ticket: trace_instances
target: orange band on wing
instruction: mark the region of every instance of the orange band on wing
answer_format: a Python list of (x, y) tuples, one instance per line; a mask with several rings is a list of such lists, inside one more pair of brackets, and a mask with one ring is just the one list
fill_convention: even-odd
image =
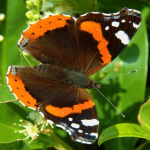
[(22, 78), (18, 75), (12, 75), (12, 70), (10, 66), (9, 68), (6, 78), (7, 76), (7, 82), (9, 83), (7, 83), (10, 87), (12, 91), (11, 92), (15, 94), (15, 95), (18, 99), (20, 101), (26, 106), (29, 107), (36, 109), (37, 109), (37, 106), (35, 105), (38, 105), (37, 101), (25, 90), (25, 86), (21, 79)]
[(98, 45), (99, 53), (103, 48), (107, 47), (107, 46), (109, 42), (104, 38), (103, 38), (101, 42), (98, 43)]
[(102, 40), (102, 32), (101, 27), (99, 23), (96, 23), (92, 21), (85, 21), (81, 23), (80, 28), (80, 29), (89, 33), (92, 34), (94, 39), (99, 42)]
[(110, 63), (111, 57), (111, 56), (107, 48), (108, 43), (109, 43), (102, 35), (102, 31), (100, 23), (98, 23), (91, 21), (85, 21), (81, 23), (80, 28), (83, 31), (85, 31), (91, 34), (92, 34), (93, 37), (98, 43), (97, 47), (99, 51), (99, 54), (102, 54), (101, 60), (102, 58), (103, 62), (104, 63), (100, 62), (103, 64), (107, 63), (109, 61)]
[(60, 117), (64, 117), (68, 115), (74, 113), (72, 114), (77, 113), (81, 114), (80, 113), (83, 111), (81, 110), (85, 110), (91, 108), (95, 105), (93, 101), (90, 100), (83, 103), (80, 103), (76, 105), (75, 105), (72, 107), (65, 107), (61, 108), (50, 105), (47, 105), (45, 109), (46, 109), (47, 112), (55, 116)]
[(103, 48), (100, 52), (100, 54), (103, 56), (101, 58), (106, 65), (107, 62), (107, 64), (111, 62), (111, 57), (112, 57), (109, 52), (106, 46), (105, 48)]
[(30, 42), (34, 42), (37, 38), (43, 35), (44, 35), (45, 32), (50, 30), (51, 31), (57, 29), (55, 28), (60, 28), (66, 26), (64, 25), (69, 24), (66, 21), (66, 20), (71, 19), (73, 19), (69, 16), (67, 16), (59, 14), (59, 15), (52, 16), (46, 17), (48, 18), (38, 20), (37, 22), (33, 24), (27, 29), (23, 32), (22, 37), (20, 40), (20, 44), (21, 43), (27, 38), (31, 39), (30, 40)]

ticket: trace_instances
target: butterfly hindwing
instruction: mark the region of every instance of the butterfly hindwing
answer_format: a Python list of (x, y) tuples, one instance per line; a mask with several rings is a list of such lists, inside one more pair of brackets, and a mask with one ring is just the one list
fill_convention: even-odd
[(72, 88), (72, 91), (55, 97), (50, 100), (49, 100), (42, 104), (39, 108), (40, 111), (44, 116), (50, 123), (54, 123), (57, 127), (59, 127), (68, 132), (74, 142), (75, 141), (80, 142), (86, 144), (90, 144), (94, 142), (98, 137), (98, 130), (99, 122), (95, 105), (89, 95), (84, 89), (80, 89)]
[[(49, 78), (43, 77), (42, 78), (40, 71), (38, 70), (37, 72), (37, 67), (33, 68), (26, 67), (10, 66), (6, 75), (7, 81), (7, 83), (11, 89), (11, 92), (14, 93), (17, 98), (21, 102), (26, 106), (29, 107), (36, 109), (37, 109), (39, 105), (52, 97), (60, 94), (67, 90), (69, 86), (65, 85), (65, 83), (60, 81), (60, 82), (48, 79)], [(52, 73), (53, 76), (53, 72), (48, 72), (50, 77)], [(44, 69), (42, 69), (43, 71), (42, 75), (44, 76)], [(46, 70), (48, 69), (44, 66)], [(55, 74), (56, 76), (56, 71)]]
[[(91, 144), (97, 139), (98, 135), (98, 128), (99, 122), (96, 110), (95, 105), (88, 93), (83, 89), (79, 88), (75, 85), (70, 87), (69, 85), (59, 81), (56, 82), (50, 79), (44, 78), (42, 77), (40, 72), (39, 67), (37, 72), (37, 67), (32, 68), (24, 67), (10, 66), (7, 75), (7, 83), (11, 88), (16, 97), (20, 102), (26, 106), (40, 111), (47, 120), (51, 123), (67, 131), (71, 137), (73, 141), (77, 141), (82, 143)], [(43, 77), (45, 72), (43, 68)], [(51, 76), (49, 73), (49, 77)], [(46, 66), (43, 67), (46, 68)]]

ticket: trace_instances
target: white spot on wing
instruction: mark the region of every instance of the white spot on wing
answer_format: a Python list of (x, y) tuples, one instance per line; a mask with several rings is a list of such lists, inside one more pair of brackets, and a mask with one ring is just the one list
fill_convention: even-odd
[(121, 20), (122, 24), (123, 23), (127, 21), (124, 19)]
[(77, 129), (80, 128), (80, 125), (75, 123), (72, 123), (71, 126), (72, 127)]
[(72, 135), (72, 132), (70, 130), (66, 130), (66, 133), (67, 131), (70, 136)]
[(99, 121), (96, 119), (91, 119), (87, 120), (89, 119), (83, 119), (85, 120), (81, 120), (82, 124), (85, 126), (94, 126), (99, 125)]
[(128, 9), (128, 11), (133, 11), (133, 9)]
[(100, 12), (91, 12), (94, 14), (100, 14)]
[(90, 133), (90, 136), (95, 136), (97, 140), (98, 137), (98, 133)]
[(91, 142), (83, 141), (81, 141), (81, 143), (86, 144), (93, 144)]
[(138, 27), (139, 29), (139, 24), (137, 24), (133, 22), (133, 27), (137, 29)]
[(117, 27), (119, 27), (120, 23), (121, 22), (113, 21), (112, 24), (112, 26)]
[(137, 10), (133, 9), (134, 12), (140, 14), (141, 14), (141, 12)]
[(78, 139), (75, 141), (78, 142), (82, 143), (82, 141)]
[(112, 14), (115, 15), (119, 15), (120, 13), (120, 11), (117, 12)]
[(59, 124), (56, 124), (56, 126), (63, 129), (63, 130), (67, 129), (65, 127)]
[(101, 13), (105, 16), (111, 16), (113, 14), (109, 13)]
[(68, 119), (69, 121), (73, 121), (73, 118), (69, 117)]
[(83, 130), (78, 130), (79, 133), (83, 133)]
[(78, 139), (75, 141), (78, 142), (85, 144), (91, 144), (93, 143), (85, 141)]
[(109, 30), (109, 26), (107, 26), (106, 25), (105, 30)]
[(120, 30), (116, 33), (115, 32), (115, 36), (119, 39), (120, 39), (123, 44), (126, 45), (130, 42), (130, 38), (129, 37), (124, 31)]

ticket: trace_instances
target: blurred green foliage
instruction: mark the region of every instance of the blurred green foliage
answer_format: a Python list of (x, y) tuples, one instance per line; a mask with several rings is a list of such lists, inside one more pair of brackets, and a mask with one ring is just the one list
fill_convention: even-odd
[[(90, 150), (88, 149), (97, 150), (99, 149), (104, 150), (129, 150), (136, 149), (149, 150), (150, 145), (148, 141), (150, 136), (149, 112), (150, 108), (148, 100), (148, 96), (150, 95), (150, 74), (148, 71), (150, 64), (149, 58), (150, 28), (150, 1), (148, 0), (94, 0), (34, 0), (37, 4), (35, 8), (35, 3), (27, 3), (23, 0), (0, 0), (0, 13), (6, 14), (4, 19), (0, 20), (0, 34), (5, 39), (0, 41), (0, 102), (10, 101), (15, 99), (13, 95), (9, 92), (9, 89), (6, 85), (5, 75), (7, 71), (8, 66), (13, 65), (21, 65), (30, 66), (18, 49), (17, 44), (23, 30), (26, 29), (29, 24), (35, 21), (35, 20), (48, 14), (62, 13), (71, 15), (76, 17), (89, 11), (96, 11), (108, 13), (116, 12), (125, 7), (137, 9), (142, 12), (142, 23), (138, 31), (127, 47), (125, 49), (114, 61), (99, 72), (90, 77), (97, 81), (100, 81), (102, 77), (107, 78), (128, 72), (136, 69), (138, 72), (134, 73), (109, 80), (106, 80), (99, 83), (102, 85), (101, 92), (127, 117), (123, 118), (97, 91), (93, 90), (88, 91), (96, 104), (100, 121), (100, 132), (99, 144), (103, 144), (99, 147), (97, 142), (89, 146), (74, 142), (72, 142), (68, 134), (60, 129), (54, 127), (54, 131), (50, 134), (40, 134), (38, 138), (32, 141), (29, 145), (25, 142), (15, 140), (24, 139), (26, 135), (16, 132), (25, 128), (13, 124), (20, 124), (19, 119), (30, 121), (32, 120), (26, 117), (32, 110), (19, 105), (21, 104), (16, 101), (7, 103), (0, 103), (0, 150), (11, 150), (15, 148), (16, 150), (39, 149), (81, 149)], [(26, 56), (32, 65), (36, 65), (39, 63), (29, 56)]]

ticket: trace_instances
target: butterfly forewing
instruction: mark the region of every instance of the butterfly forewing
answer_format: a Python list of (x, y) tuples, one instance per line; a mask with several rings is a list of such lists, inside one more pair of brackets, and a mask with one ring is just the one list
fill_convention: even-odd
[(93, 74), (101, 69), (111, 62), (112, 60), (118, 56), (118, 55), (125, 47), (130, 41), (133, 36), (136, 32), (141, 22), (141, 16), (140, 12), (132, 9), (123, 8), (122, 10), (116, 13), (105, 14), (103, 13), (88, 13), (80, 17), (79, 18), (76, 23), (77, 33), (80, 52), (79, 56), (80, 62), (79, 66), (80, 70), (84, 70), (85, 71), (87, 75), (89, 75)]

